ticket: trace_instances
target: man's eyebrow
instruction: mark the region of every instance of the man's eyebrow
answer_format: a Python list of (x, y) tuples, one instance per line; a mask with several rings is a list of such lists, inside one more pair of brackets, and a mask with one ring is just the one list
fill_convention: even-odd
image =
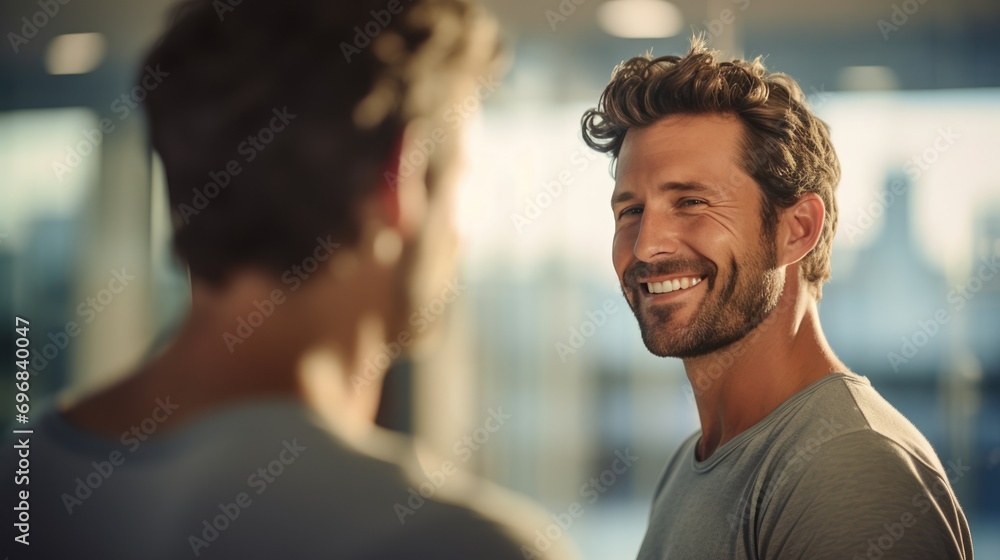
[(694, 181), (689, 182), (669, 182), (662, 185), (658, 188), (661, 192), (666, 191), (698, 192), (703, 193), (711, 193), (716, 191), (705, 184)]
[[(708, 186), (698, 182), (675, 182), (662, 183), (658, 189), (660, 192), (673, 191), (711, 193), (716, 191)], [(630, 191), (623, 191), (612, 197), (611, 204), (613, 206), (622, 202), (632, 200), (637, 197)]]
[(619, 203), (634, 199), (635, 195), (629, 191), (623, 191), (612, 197), (611, 204), (612, 207)]

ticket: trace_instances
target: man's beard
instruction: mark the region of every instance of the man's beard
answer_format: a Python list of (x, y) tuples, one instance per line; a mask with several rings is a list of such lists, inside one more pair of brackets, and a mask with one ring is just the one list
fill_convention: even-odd
[[(662, 357), (692, 358), (712, 353), (742, 339), (761, 323), (776, 306), (783, 288), (783, 278), (780, 271), (776, 270), (776, 250), (773, 237), (764, 240), (761, 250), (748, 256), (742, 269), (731, 257), (729, 275), (724, 285), (719, 285), (718, 269), (705, 259), (682, 259), (659, 262), (654, 264), (638, 261), (625, 270), (622, 290), (638, 321), (643, 341), (650, 353)], [(706, 277), (706, 293), (699, 302), (663, 304), (643, 310), (639, 305), (640, 299), (647, 296), (637, 279), (693, 271)], [(687, 325), (668, 327), (672, 318), (683, 305), (696, 305)]]

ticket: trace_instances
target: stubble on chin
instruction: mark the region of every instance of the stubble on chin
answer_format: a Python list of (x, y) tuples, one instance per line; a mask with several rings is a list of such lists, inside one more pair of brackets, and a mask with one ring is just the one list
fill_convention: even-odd
[(740, 286), (740, 279), (744, 278), (735, 262), (731, 263), (730, 275), (723, 285), (716, 286), (715, 277), (706, 283), (706, 293), (700, 301), (689, 304), (695, 306), (686, 324), (679, 325), (677, 316), (683, 304), (677, 303), (642, 309), (639, 295), (634, 293), (635, 305), (626, 293), (626, 298), (639, 324), (642, 340), (649, 351), (658, 357), (693, 358), (708, 355), (731, 346), (748, 335), (773, 312), (784, 286), (783, 278), (774, 268), (767, 255), (749, 272), (756, 277), (754, 285)]

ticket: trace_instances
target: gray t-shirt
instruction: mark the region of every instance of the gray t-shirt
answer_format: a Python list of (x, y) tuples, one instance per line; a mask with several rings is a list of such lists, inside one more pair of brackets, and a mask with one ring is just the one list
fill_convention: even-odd
[(949, 461), (946, 469), (922, 434), (872, 388), (866, 377), (839, 373), (828, 375), (792, 397), (758, 423), (722, 446), (704, 462), (694, 457), (700, 431), (686, 440), (668, 463), (655, 492), (649, 527), (638, 556), (640, 560), (679, 559), (908, 559), (973, 559), (969, 526), (949, 484), (969, 469), (958, 461)]
[[(367, 560), (405, 558), (521, 560), (531, 532), (549, 521), (544, 515), (497, 490), (482, 490), (483, 483), (467, 484), (462, 474), (444, 467), (433, 476), (413, 475), (406, 461), (406, 443), (392, 438), (399, 462), (381, 460), (346, 442), (297, 400), (283, 399), (248, 401), (217, 410), (184, 427), (155, 438), (145, 439), (177, 404), (163, 398), (137, 432), (124, 432), (120, 441), (103, 439), (79, 430), (53, 411), (41, 415), (30, 439), (30, 546), (14, 545), (17, 558), (183, 559), (227, 558), (363, 559)], [(567, 558), (572, 548), (566, 538), (538, 557)], [(496, 511), (472, 499), (507, 497)], [(8, 474), (15, 471), (14, 455), (6, 452), (0, 464)], [(454, 495), (475, 488), (479, 494)], [(3, 503), (17, 503), (11, 495)]]

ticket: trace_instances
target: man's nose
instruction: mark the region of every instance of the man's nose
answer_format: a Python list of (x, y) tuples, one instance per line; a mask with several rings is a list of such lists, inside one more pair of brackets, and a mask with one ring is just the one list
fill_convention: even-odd
[(647, 211), (643, 213), (634, 249), (634, 253), (639, 260), (646, 262), (656, 260), (657, 256), (664, 256), (676, 253), (679, 243), (679, 225), (677, 220), (661, 212)]

